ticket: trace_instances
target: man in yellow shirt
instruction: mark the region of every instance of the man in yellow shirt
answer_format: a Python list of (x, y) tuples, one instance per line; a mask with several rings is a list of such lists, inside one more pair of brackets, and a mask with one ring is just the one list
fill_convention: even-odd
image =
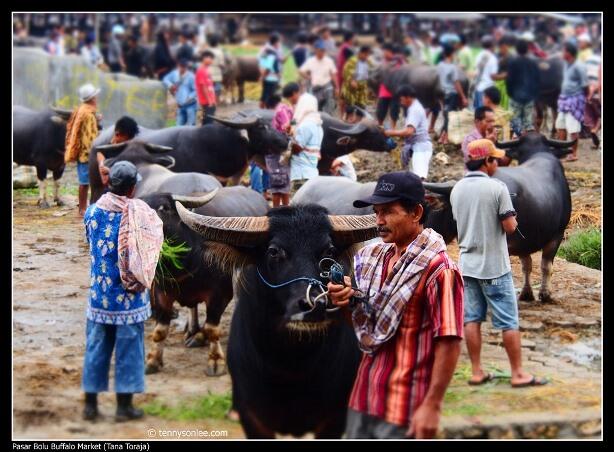
[(97, 105), (97, 97), (100, 91), (91, 84), (87, 83), (79, 88), (79, 96), (81, 103), (73, 112), (67, 124), (67, 131), (65, 143), (65, 163), (76, 162), (79, 186), (79, 215), (83, 216), (87, 207), (87, 200), (89, 185), (89, 171), (88, 167), (89, 153), (93, 143), (99, 132), (98, 126)]

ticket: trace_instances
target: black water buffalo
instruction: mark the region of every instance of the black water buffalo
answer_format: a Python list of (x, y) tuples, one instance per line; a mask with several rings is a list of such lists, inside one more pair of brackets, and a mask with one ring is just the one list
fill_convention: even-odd
[[(321, 147), (321, 158), (318, 164), (319, 173), (323, 175), (331, 174), (330, 168), (334, 159), (357, 150), (367, 150), (377, 152), (389, 152), (397, 145), (387, 139), (377, 124), (369, 115), (356, 124), (350, 124), (320, 111), (324, 135)], [(273, 110), (255, 109), (250, 109), (237, 113), (234, 118), (238, 119), (243, 117), (258, 116), (270, 123), (274, 114)]]
[[(156, 324), (153, 335), (153, 346), (147, 357), (146, 373), (156, 373), (163, 365), (163, 351), (164, 341), (168, 334), (170, 321), (173, 314), (173, 304), (175, 300), (182, 306), (190, 308), (190, 320), (185, 339), (187, 347), (203, 345), (209, 341), (209, 352), (206, 373), (211, 376), (217, 376), (225, 373), (225, 357), (220, 344), (221, 331), (219, 327), (220, 319), (233, 295), (232, 272), (227, 268), (220, 268), (214, 256), (216, 244), (204, 242), (201, 236), (182, 223), (175, 207), (175, 201), (180, 201), (184, 206), (192, 208), (199, 214), (213, 216), (264, 216), (268, 210), (268, 204), (260, 194), (244, 186), (236, 186), (217, 189), (202, 196), (180, 196), (169, 193), (155, 193), (141, 198), (157, 212), (163, 222), (165, 238), (170, 239), (177, 243), (184, 243), (189, 248), (189, 252), (180, 258), (182, 269), (168, 268), (164, 280), (157, 282), (154, 287), (152, 300), (153, 314)], [(198, 304), (206, 302), (206, 323), (201, 327), (198, 322)]]
[(65, 150), (66, 127), (71, 111), (51, 108), (40, 112), (21, 106), (13, 106), (13, 161), (20, 165), (28, 165), (36, 167), (39, 190), (39, 198), (38, 203), (40, 207), (49, 207), (46, 197), (46, 179), (48, 170), (52, 170), (54, 182), (54, 200), (58, 206), (63, 204), (59, 196), (59, 180), (62, 176), (65, 168), (64, 156)]
[[(509, 253), (520, 257), (525, 279), (523, 288), (519, 298), (523, 300), (534, 300), (530, 279), (532, 267), (531, 254), (541, 250), (542, 254), (541, 268), (542, 278), (539, 298), (543, 303), (552, 301), (549, 285), (553, 262), (571, 215), (571, 197), (568, 183), (559, 159), (571, 152), (570, 147), (575, 142), (551, 140), (536, 132), (531, 132), (517, 140), (498, 143), (498, 147), (505, 149), (508, 156), (519, 161), (519, 165), (515, 167), (500, 167), (493, 176), (506, 184), (512, 197), (512, 201), (517, 214), (518, 227), (524, 238), (518, 232), (508, 237)], [(437, 184), (424, 182), (426, 190), (440, 195), (439, 209), (435, 210), (445, 222), (431, 225), (436, 230), (456, 230), (456, 225), (452, 218), (449, 197), (454, 183)]]
[[(377, 182), (357, 183), (345, 177), (333, 176), (319, 176), (309, 180), (297, 191), (292, 199), (291, 204), (316, 204), (324, 207), (333, 215), (367, 215), (373, 213), (373, 207), (358, 208), (353, 206), (354, 200), (368, 198), (373, 192)], [(425, 227), (437, 227), (437, 232), (441, 234), (447, 244), (457, 236), (456, 226), (453, 222), (451, 210), (447, 210), (429, 210), (425, 223)]]
[[(105, 157), (105, 165), (110, 168), (116, 161), (125, 160), (132, 162), (137, 168), (142, 177), (141, 181), (137, 183), (135, 196), (140, 198), (150, 194), (161, 192), (167, 192), (180, 195), (184, 195), (196, 192), (207, 192), (223, 186), (215, 177), (197, 172), (188, 172), (176, 173), (167, 168), (173, 168), (176, 162), (172, 154), (173, 148), (146, 143), (139, 140), (132, 140), (121, 144), (103, 145), (94, 148), (92, 153), (101, 152)], [(97, 167), (95, 173), (100, 184), (100, 196), (103, 190)]]
[(296, 281), (278, 288), (271, 287), (300, 277), (319, 278), (319, 260), (325, 257), (340, 259), (348, 269), (350, 263), (345, 253), (353, 244), (376, 237), (375, 216), (329, 216), (323, 207), (312, 205), (284, 207), (271, 210), (266, 217), (241, 218), (207, 217), (189, 211), (177, 203), (177, 209), (183, 222), (207, 240), (220, 243), (218, 259), (239, 261), (242, 268), (241, 284), (237, 284), (237, 302), (232, 320), (228, 345), (228, 365), (232, 380), (233, 405), (239, 413), (242, 426), (247, 438), (273, 438), (276, 433), (301, 436), (310, 431), (318, 438), (339, 438), (344, 431), (348, 401), (360, 357), (355, 335), (341, 311), (328, 312), (325, 305), (312, 300), (321, 291), (313, 285), (310, 293), (307, 281)]
[[(417, 64), (405, 64), (395, 69), (385, 65), (378, 66), (371, 70), (369, 76), (369, 85), (376, 94), (380, 83), (383, 83), (390, 92), (394, 94), (401, 85), (408, 84), (414, 87), (417, 93), (419, 102), (427, 109), (432, 109), (437, 106), (444, 99), (444, 93), (440, 83), (438, 74), (435, 66)], [(460, 70), (460, 79), (464, 92), (468, 94), (468, 89), (469, 83), (465, 73)]]
[[(270, 151), (279, 152), (287, 148), (288, 140), (286, 136), (276, 131), (267, 123), (256, 117), (251, 117), (238, 121), (215, 119), (220, 123), (201, 126), (178, 126), (156, 130), (146, 129), (141, 130), (138, 136), (139, 140), (153, 144), (173, 148), (167, 154), (174, 159), (173, 171), (178, 173), (193, 172), (213, 175), (223, 182), (232, 177), (236, 182), (246, 169), (249, 159), (256, 155)], [(91, 152), (89, 163), (90, 184), (92, 188), (91, 202), (95, 202), (103, 192), (103, 188), (98, 169), (95, 152)], [(93, 148), (110, 143), (113, 133), (106, 130), (94, 141)], [(242, 136), (242, 131), (246, 131), (247, 137)]]

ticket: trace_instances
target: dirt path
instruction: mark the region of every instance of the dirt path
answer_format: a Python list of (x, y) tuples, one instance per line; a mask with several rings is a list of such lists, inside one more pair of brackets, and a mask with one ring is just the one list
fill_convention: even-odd
[[(89, 260), (81, 222), (76, 216), (76, 198), (65, 195), (66, 207), (39, 210), (35, 198), (14, 192), (13, 221), (13, 414), (15, 439), (38, 438), (60, 439), (69, 438), (149, 438), (149, 429), (194, 429), (227, 431), (227, 437), (238, 438), (243, 436), (239, 424), (225, 419), (171, 420), (150, 416), (132, 423), (116, 424), (113, 420), (115, 406), (113, 393), (102, 393), (100, 407), (103, 417), (94, 424), (80, 420), (83, 398), (80, 383), (84, 346), (85, 312), (89, 275)], [(529, 418), (532, 412), (542, 422), (556, 414), (570, 417), (578, 409), (587, 410), (593, 422), (599, 422), (601, 401), (601, 358), (591, 360), (586, 357), (592, 351), (600, 355), (601, 323), (601, 272), (556, 259), (551, 284), (558, 303), (546, 305), (522, 303), (520, 309), (528, 370), (553, 379), (548, 387), (511, 390), (505, 378), (477, 389), (467, 386), (468, 359), (464, 352), (446, 401), (442, 424), (448, 436), (471, 436), (465, 430), (493, 422), (498, 425)], [(134, 398), (138, 405), (155, 401), (172, 405), (201, 398), (209, 393), (224, 394), (231, 390), (229, 375), (211, 379), (205, 375), (206, 349), (186, 349), (183, 344), (183, 327), (187, 313), (181, 308), (179, 318), (173, 321), (165, 352), (165, 366), (160, 374), (146, 376), (147, 392)], [(600, 152), (588, 150), (588, 140), (583, 140), (578, 163), (565, 164), (567, 171), (587, 173), (575, 189), (584, 191), (583, 199), (600, 200)], [(356, 166), (362, 180), (374, 180), (380, 173), (395, 168), (392, 156), (357, 152), (360, 163)], [(489, 369), (510, 373), (496, 334), (486, 329), (484, 360)], [(434, 164), (433, 169), (438, 178), (457, 178), (459, 157), (449, 150), (454, 165)], [(222, 319), (222, 346), (226, 346), (228, 328), (232, 309), (232, 304)], [(512, 258), (515, 287), (521, 286), (521, 273), (518, 259)], [(75, 172), (71, 168), (64, 179), (66, 184), (76, 184)], [(538, 256), (534, 256), (534, 286), (539, 282)], [(153, 321), (147, 321), (146, 337), (153, 331)], [(450, 248), (453, 257), (457, 257), (457, 248), (453, 243)]]

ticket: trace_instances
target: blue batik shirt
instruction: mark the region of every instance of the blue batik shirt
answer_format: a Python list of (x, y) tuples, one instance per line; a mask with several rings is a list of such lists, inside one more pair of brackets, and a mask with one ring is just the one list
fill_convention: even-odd
[(151, 316), (150, 300), (148, 291), (138, 292), (128, 292), (121, 283), (118, 261), (118, 236), (122, 214), (98, 208), (94, 203), (87, 208), (84, 218), (86, 238), (90, 245), (91, 265), (91, 272), (89, 301), (86, 313), (88, 319), (96, 323), (119, 325), (133, 324), (143, 322)]

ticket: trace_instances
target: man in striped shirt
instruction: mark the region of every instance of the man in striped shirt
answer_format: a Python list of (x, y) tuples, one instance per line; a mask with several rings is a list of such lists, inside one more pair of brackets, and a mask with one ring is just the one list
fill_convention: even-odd
[(361, 296), (351, 286), (351, 279), (346, 276), (345, 285), (328, 284), (333, 304), (352, 307), (352, 320), (360, 348), (364, 352), (350, 398), (346, 434), (348, 438), (432, 438), (437, 432), (445, 391), (452, 377), (459, 356), (463, 331), (463, 281), (459, 269), (446, 253), (446, 246), (441, 236), (432, 229), (423, 226), (426, 215), (425, 191), (419, 176), (409, 172), (396, 172), (381, 176), (371, 197), (353, 202), (355, 207), (373, 206), (379, 233), (383, 241), (361, 249), (353, 259), (357, 289), (368, 297), (366, 303), (355, 303), (354, 296)]

